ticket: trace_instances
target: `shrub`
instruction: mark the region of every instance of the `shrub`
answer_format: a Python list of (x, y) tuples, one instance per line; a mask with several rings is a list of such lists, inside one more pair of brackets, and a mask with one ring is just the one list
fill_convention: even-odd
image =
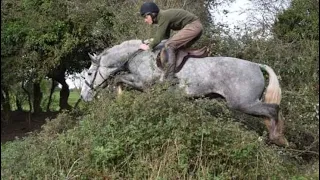
[(271, 178), (280, 179), (287, 179), (293, 177), (308, 177), (296, 168), (296, 163), (288, 155), (284, 149), (266, 145), (262, 138), (255, 132), (244, 128), (240, 123), (235, 121), (231, 112), (225, 106), (224, 101), (201, 99), (192, 100), (185, 98), (180, 92), (166, 91), (160, 87), (155, 87), (144, 93), (132, 91), (126, 92), (119, 98), (115, 98), (109, 93), (103, 94), (101, 98), (89, 105), (87, 111), (79, 121), (72, 114), (62, 114), (56, 119), (46, 124), (41, 132), (24, 139), (2, 145), (1, 169), (3, 178), (48, 179), (80, 179), (104, 178), (121, 179), (171, 179), (175, 178), (184, 179), (188, 178), (197, 179), (267, 179)]

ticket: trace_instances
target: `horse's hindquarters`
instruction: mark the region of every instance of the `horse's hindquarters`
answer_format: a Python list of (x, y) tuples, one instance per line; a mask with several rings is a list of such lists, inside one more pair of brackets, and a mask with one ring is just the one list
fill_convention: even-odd
[(215, 57), (209, 57), (205, 58), (190, 58), (186, 63), (181, 71), (177, 75), (181, 83), (181, 87), (186, 87), (186, 93), (190, 95), (194, 95), (198, 96), (213, 93), (219, 94), (224, 97), (235, 101), (235, 100), (243, 102), (250, 101), (254, 101), (260, 98), (262, 93), (264, 89), (264, 78), (262, 73), (258, 65), (254, 63), (246, 61), (233, 58)]

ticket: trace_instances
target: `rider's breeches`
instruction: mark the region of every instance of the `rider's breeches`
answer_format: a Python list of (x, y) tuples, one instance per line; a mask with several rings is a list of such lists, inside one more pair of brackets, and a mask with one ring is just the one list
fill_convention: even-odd
[(189, 47), (199, 39), (202, 33), (203, 27), (200, 21), (201, 20), (196, 20), (191, 23), (187, 25), (170, 38), (166, 43), (166, 47), (170, 47), (176, 50), (182, 47), (186, 48)]

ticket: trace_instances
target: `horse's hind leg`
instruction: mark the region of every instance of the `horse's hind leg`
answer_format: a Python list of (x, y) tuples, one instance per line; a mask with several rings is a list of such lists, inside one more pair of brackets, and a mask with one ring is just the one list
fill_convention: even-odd
[(251, 115), (261, 117), (261, 116), (270, 118), (271, 119), (276, 119), (277, 121), (278, 117), (277, 119), (279, 109), (279, 105), (275, 104), (270, 104), (258, 101), (257, 102), (249, 103), (245, 103), (234, 105), (236, 104), (228, 104), (230, 108), (238, 110)]
[(269, 139), (277, 144), (281, 144), (285, 142), (281, 142), (277, 143), (277, 141), (283, 141), (281, 140), (282, 134), (283, 122), (279, 117), (279, 105), (275, 104), (266, 103), (258, 101), (257, 102), (237, 104), (228, 102), (228, 106), (233, 109), (238, 110), (247, 114), (255, 116), (268, 118), (269, 119), (265, 119), (265, 125), (266, 125), (269, 132)]

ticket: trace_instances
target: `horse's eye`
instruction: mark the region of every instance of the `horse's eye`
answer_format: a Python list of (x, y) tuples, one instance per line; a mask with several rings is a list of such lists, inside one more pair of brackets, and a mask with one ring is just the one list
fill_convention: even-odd
[(93, 74), (90, 72), (88, 72), (88, 75), (91, 76)]

